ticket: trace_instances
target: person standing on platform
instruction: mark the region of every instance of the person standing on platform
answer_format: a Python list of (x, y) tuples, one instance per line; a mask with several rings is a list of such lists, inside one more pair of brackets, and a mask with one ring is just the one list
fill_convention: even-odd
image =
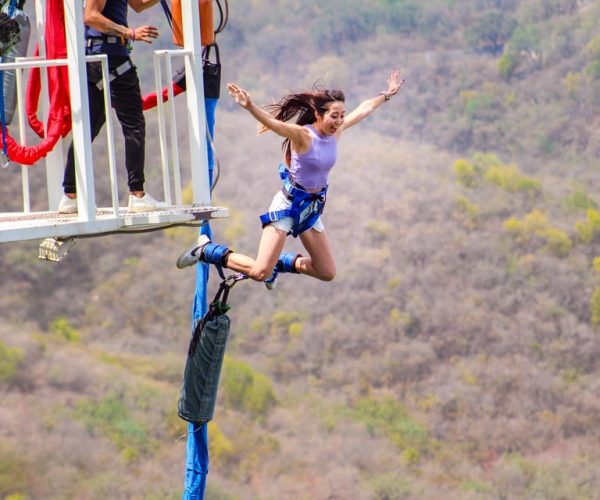
[[(122, 128), (125, 141), (125, 164), (128, 175), (129, 197), (128, 212), (147, 212), (166, 208), (166, 204), (157, 201), (148, 193), (144, 191), (145, 137), (145, 121), (142, 108), (142, 99), (137, 71), (130, 58), (131, 43), (137, 41), (150, 43), (159, 36), (157, 27), (146, 25), (129, 27), (127, 19), (128, 6), (138, 13), (157, 4), (160, 0), (86, 0), (84, 10), (86, 55), (106, 54), (108, 58), (111, 100)], [(88, 91), (92, 142), (99, 133), (106, 120), (104, 101), (101, 62), (87, 63)], [(58, 212), (66, 214), (77, 212), (75, 169), (73, 143), (68, 152), (63, 184), (64, 194), (60, 202)]]

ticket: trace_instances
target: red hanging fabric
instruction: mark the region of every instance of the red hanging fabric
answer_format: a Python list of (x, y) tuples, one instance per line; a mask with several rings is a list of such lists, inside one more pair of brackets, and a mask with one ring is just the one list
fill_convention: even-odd
[[(33, 146), (25, 146), (18, 144), (9, 134), (6, 139), (8, 156), (13, 161), (26, 165), (31, 165), (46, 155), (53, 149), (59, 138), (67, 135), (71, 128), (70, 94), (69, 90), (68, 71), (66, 66), (48, 68), (48, 80), (50, 108), (45, 136), (43, 125), (37, 117), (37, 111), (41, 91), (40, 76), (40, 68), (35, 68), (30, 73), (26, 95), (26, 112), (30, 126), (39, 137), (45, 138), (40, 144)], [(64, 23), (64, 5), (62, 0), (47, 0), (45, 34), (47, 59), (67, 59), (66, 37)], [(35, 55), (39, 55), (39, 48), (36, 46)]]
[[(153, 108), (157, 106), (157, 96), (156, 92), (152, 92), (147, 94), (142, 97), (143, 109), (145, 111)], [(174, 98), (186, 90), (174, 81), (172, 83)], [(162, 90), (162, 102), (168, 101), (168, 88), (166, 85)]]

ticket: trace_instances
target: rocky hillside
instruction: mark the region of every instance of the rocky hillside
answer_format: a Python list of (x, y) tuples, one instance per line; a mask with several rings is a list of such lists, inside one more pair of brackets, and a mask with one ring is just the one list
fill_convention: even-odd
[[(260, 284), (242, 283), (232, 291), (232, 331), (214, 421), (210, 424), (211, 466), (207, 499), (345, 498), (386, 499), (598, 498), (598, 466), (600, 278), (597, 143), (594, 109), (600, 92), (596, 27), (600, 9), (595, 3), (575, 0), (312, 2), (255, 0), (231, 7), (230, 27), (220, 35), (226, 79), (241, 82), (260, 104), (320, 79), (346, 90), (349, 107), (381, 91), (388, 69), (398, 64), (408, 80), (400, 95), (343, 138), (324, 219), (338, 261), (338, 277), (329, 284), (286, 274), (271, 293)], [(195, 273), (174, 268), (175, 257), (196, 237), (193, 229), (175, 229), (153, 234), (81, 240), (64, 262), (54, 265), (36, 260), (36, 243), (6, 244), (0, 248), (0, 274), (5, 292), (0, 300), (0, 496), (12, 498), (180, 498), (182, 490), (186, 427), (176, 415), (176, 404), (189, 334)], [(223, 170), (214, 201), (230, 208), (231, 218), (213, 223), (215, 238), (243, 252), (254, 253), (261, 233), (258, 219), (278, 186), (279, 140), (269, 134), (257, 136), (255, 122), (224, 95), (217, 117), (217, 145)], [(2, 198), (9, 203), (20, 179), (3, 169)], [(158, 165), (148, 165), (149, 190), (159, 191)], [(144, 75), (146, 58), (134, 52)], [(155, 141), (149, 141), (149, 158), (156, 157)], [(156, 116), (148, 114), (150, 136)]]

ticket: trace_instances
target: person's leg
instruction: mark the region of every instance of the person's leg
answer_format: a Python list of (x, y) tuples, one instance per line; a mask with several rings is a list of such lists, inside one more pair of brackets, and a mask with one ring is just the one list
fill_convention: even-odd
[[(105, 116), (103, 92), (99, 90), (95, 84), (89, 84), (88, 89), (89, 110), (90, 116), (91, 140), (93, 141), (100, 131), (105, 122)], [(76, 192), (76, 187), (75, 168), (73, 144), (71, 142), (67, 155), (63, 184), (64, 193), (74, 195)]]
[(128, 184), (130, 192), (142, 195), (144, 190), (145, 136), (145, 121), (142, 106), (142, 100), (138, 76), (134, 67), (111, 82), (111, 100), (122, 128), (125, 144), (125, 161), (128, 174)]
[(229, 255), (227, 259), (227, 268), (244, 274), (257, 281), (263, 281), (269, 278), (272, 274), (275, 266), (283, 248), (287, 236), (287, 232), (277, 229), (272, 225), (268, 225), (264, 227), (256, 259), (234, 252)]
[(333, 280), (336, 274), (336, 268), (335, 261), (329, 238), (324, 229), (321, 233), (313, 228), (300, 234), (299, 236), (304, 247), (309, 254), (309, 257), (300, 256), (295, 262), (295, 268), (299, 273), (308, 275), (324, 281), (329, 281)]
[(263, 229), (257, 257), (254, 259), (246, 255), (232, 251), (226, 246), (211, 242), (206, 235), (200, 236), (197, 242), (181, 254), (177, 261), (177, 267), (181, 269), (194, 265), (200, 261), (211, 264), (224, 267), (243, 274), (257, 281), (264, 281), (272, 276), (276, 264), (279, 258), (287, 236), (287, 232), (277, 229), (270, 224)]

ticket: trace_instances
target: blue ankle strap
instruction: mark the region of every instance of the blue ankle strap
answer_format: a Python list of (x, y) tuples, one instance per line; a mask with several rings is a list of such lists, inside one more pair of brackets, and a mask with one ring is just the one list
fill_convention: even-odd
[(214, 243), (211, 242), (205, 245), (202, 251), (202, 256), (201, 260), (206, 263), (211, 264), (218, 266), (223, 266), (224, 262), (223, 261), (232, 251), (226, 246)]
[(300, 254), (286, 252), (281, 253), (276, 265), (275, 268), (277, 272), (298, 273), (295, 267), (295, 262), (298, 257), (300, 257)]

